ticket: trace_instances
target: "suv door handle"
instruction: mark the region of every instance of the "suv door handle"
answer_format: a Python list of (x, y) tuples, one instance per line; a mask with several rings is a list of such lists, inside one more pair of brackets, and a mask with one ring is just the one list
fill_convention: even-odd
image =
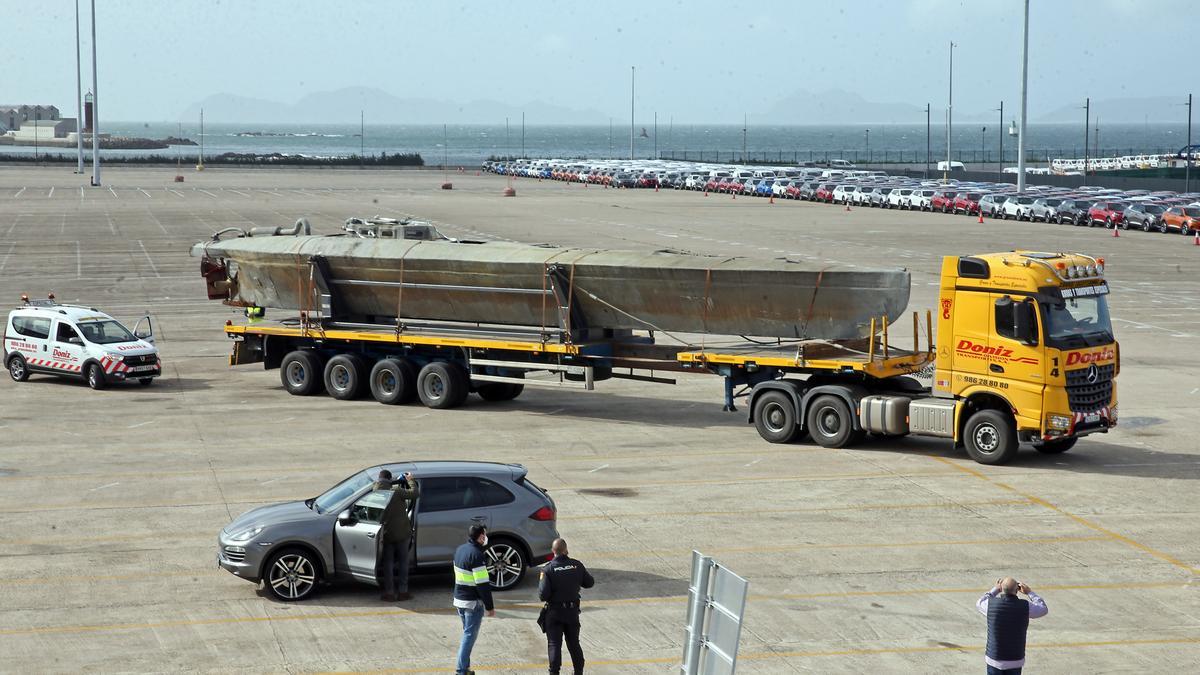
[(487, 516), (475, 516), (470, 519), (475, 522), (483, 522), (487, 520)]
[(997, 364), (989, 364), (989, 368), (991, 372), (1001, 373), (1005, 372), (1003, 367)]

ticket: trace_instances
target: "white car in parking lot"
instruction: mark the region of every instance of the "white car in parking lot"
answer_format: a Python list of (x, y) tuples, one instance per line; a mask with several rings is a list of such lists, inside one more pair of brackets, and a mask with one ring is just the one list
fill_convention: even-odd
[(903, 209), (907, 207), (910, 197), (914, 190), (913, 188), (894, 188), (887, 196), (887, 198), (882, 205), (885, 208), (894, 208)]
[(936, 194), (937, 190), (926, 188), (915, 189), (909, 194), (908, 207), (911, 210), (918, 210), (923, 211), (931, 208), (932, 197)]
[(851, 203), (854, 193), (858, 191), (859, 187), (856, 185), (839, 185), (834, 188), (832, 198), (833, 203), (843, 203), (847, 204)]

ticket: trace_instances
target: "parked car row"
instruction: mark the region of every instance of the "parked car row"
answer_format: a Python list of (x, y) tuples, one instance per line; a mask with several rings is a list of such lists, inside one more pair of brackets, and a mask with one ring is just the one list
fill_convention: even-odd
[(1029, 184), (1023, 194), (1017, 194), (1015, 185), (1006, 183), (924, 180), (850, 168), (790, 167), (761, 167), (652, 160), (517, 160), (513, 162), (486, 162), (482, 169), (494, 173), (604, 185), (608, 187), (674, 189), (920, 211), (1067, 224), (1190, 234), (1200, 231), (1200, 193), (1179, 193), (1171, 191), (1121, 190), (1092, 186), (1068, 188)]

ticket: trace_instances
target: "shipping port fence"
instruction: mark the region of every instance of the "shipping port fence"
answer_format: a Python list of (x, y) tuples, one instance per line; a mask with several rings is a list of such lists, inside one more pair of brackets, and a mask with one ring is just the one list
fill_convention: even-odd
[[(832, 160), (845, 160), (855, 164), (884, 165), (888, 164), (911, 165), (930, 163), (947, 160), (944, 148), (940, 152), (936, 148), (927, 155), (924, 149), (914, 150), (863, 149), (859, 150), (753, 150), (746, 152), (738, 150), (665, 150), (658, 153), (659, 159), (686, 161), (741, 164), (776, 164), (797, 165), (807, 162), (825, 165)], [(1002, 157), (998, 148), (952, 149), (952, 160), (966, 164), (1016, 164), (1018, 151), (1014, 148), (1005, 147)], [(1175, 154), (1179, 148), (1154, 148), (1150, 149), (1122, 147), (1087, 149), (1086, 156), (1091, 158)], [(1026, 150), (1026, 162), (1044, 164), (1053, 159), (1084, 159), (1085, 151), (1081, 148), (1044, 148)]]

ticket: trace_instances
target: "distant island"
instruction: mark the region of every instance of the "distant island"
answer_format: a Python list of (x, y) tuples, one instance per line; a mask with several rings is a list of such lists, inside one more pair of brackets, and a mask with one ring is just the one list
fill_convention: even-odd
[[(170, 137), (161, 140), (144, 138), (116, 136), (107, 136), (101, 133), (99, 143), (101, 149), (134, 150), (164, 149), (173, 146), (197, 146), (196, 142), (186, 138)], [(49, 138), (43, 139), (36, 143), (6, 135), (0, 135), (0, 145), (35, 147), (76, 147), (76, 141), (62, 138)], [(90, 147), (90, 136), (83, 142)]]

